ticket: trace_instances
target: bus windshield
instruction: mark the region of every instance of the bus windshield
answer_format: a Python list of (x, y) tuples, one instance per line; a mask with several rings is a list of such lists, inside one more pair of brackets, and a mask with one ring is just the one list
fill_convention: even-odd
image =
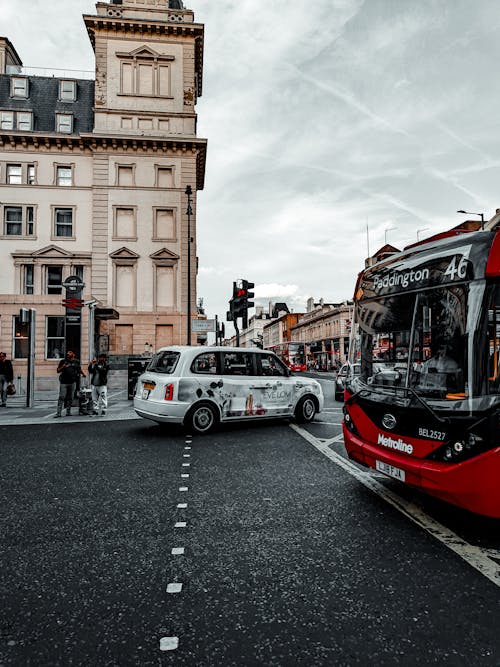
[(358, 303), (357, 310), (361, 367), (360, 378), (364, 383), (373, 385), (411, 388), (421, 396), (440, 399), (465, 397), (467, 389), (467, 355), (468, 339), (466, 331), (469, 287), (466, 283), (429, 289), (418, 292), (386, 296)]

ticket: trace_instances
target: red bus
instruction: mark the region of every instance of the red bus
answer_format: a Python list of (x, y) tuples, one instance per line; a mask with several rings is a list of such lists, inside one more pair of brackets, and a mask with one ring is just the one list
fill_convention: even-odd
[(353, 460), (450, 503), (479, 514), (500, 518), (500, 377), (499, 367), (500, 331), (500, 229), (471, 232), (449, 232), (414, 245), (377, 263), (360, 273), (356, 287), (354, 328), (350, 354), (351, 363), (359, 362), (359, 374), (347, 380), (345, 393), (343, 432), (347, 454)]
[(271, 346), (268, 348), (277, 355), (287, 366), (292, 371), (306, 371), (307, 369), (306, 363), (305, 344), (296, 342), (288, 342)]

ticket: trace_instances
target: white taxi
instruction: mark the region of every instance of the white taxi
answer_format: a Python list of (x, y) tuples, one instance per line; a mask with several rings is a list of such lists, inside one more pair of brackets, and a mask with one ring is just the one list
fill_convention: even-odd
[(138, 378), (134, 399), (134, 409), (139, 416), (160, 423), (181, 423), (199, 434), (207, 433), (220, 422), (255, 419), (293, 417), (300, 422), (310, 422), (323, 407), (324, 401), (321, 385), (314, 379), (294, 375), (274, 353), (266, 350), (247, 348), (174, 346), (162, 348), (154, 355), (145, 372)]

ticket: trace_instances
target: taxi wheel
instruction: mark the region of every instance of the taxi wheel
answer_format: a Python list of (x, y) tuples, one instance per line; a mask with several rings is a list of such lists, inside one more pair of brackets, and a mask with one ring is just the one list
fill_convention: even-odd
[(298, 422), (303, 423), (307, 423), (312, 421), (317, 411), (316, 400), (311, 396), (303, 396), (299, 401), (295, 409), (295, 417)]
[(206, 434), (216, 426), (219, 420), (218, 416), (214, 407), (209, 403), (203, 402), (205, 403), (199, 403), (190, 410), (185, 420), (185, 424), (198, 434)]

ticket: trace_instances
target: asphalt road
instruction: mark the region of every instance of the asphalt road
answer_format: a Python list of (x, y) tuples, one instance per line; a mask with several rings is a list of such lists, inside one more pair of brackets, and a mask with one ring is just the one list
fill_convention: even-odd
[(181, 430), (164, 429), (140, 420), (0, 427), (0, 665), (6, 665), (429, 665), (500, 665), (499, 596), (500, 522), (479, 519), (423, 497), (379, 476), (368, 475), (344, 458), (340, 435), (341, 405), (333, 402), (333, 385), (325, 379), (326, 411), (304, 430), (284, 422), (226, 426), (210, 436), (190, 438)]

